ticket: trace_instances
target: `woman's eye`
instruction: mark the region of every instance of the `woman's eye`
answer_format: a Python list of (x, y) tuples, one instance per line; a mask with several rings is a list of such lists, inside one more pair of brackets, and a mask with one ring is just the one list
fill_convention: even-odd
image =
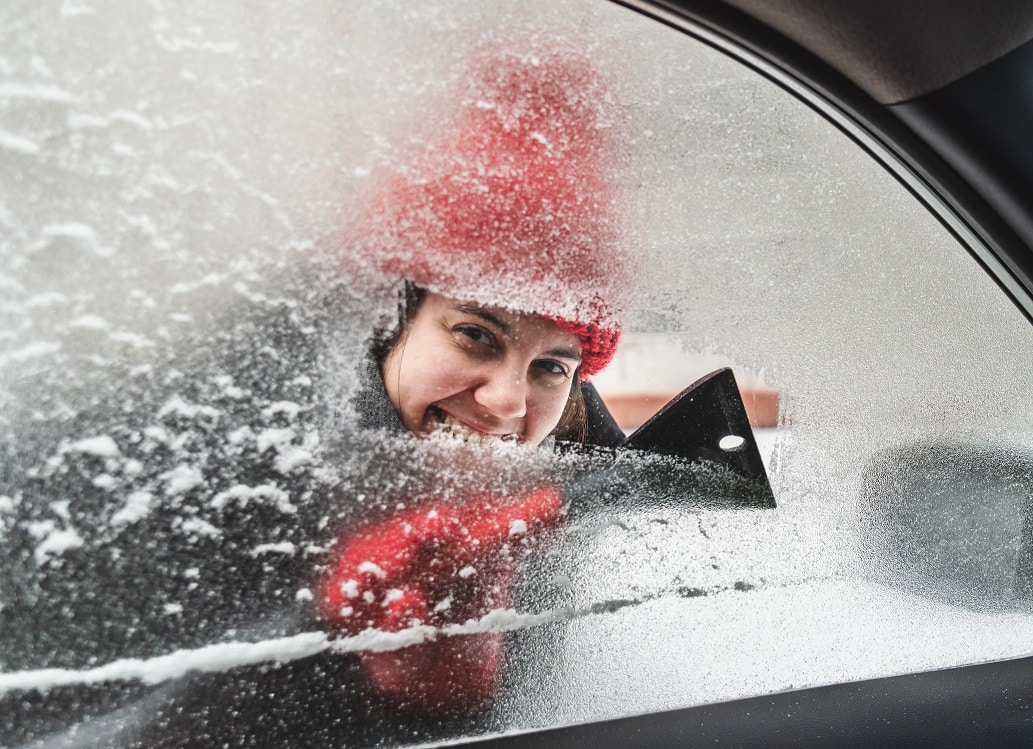
[(566, 378), (568, 374), (568, 368), (561, 363), (553, 360), (540, 360), (536, 362), (536, 366), (541, 370), (547, 374)]
[(490, 332), (479, 326), (473, 325), (460, 325), (455, 328), (455, 332), (472, 343), (477, 345), (490, 346), (494, 346), (494, 338)]

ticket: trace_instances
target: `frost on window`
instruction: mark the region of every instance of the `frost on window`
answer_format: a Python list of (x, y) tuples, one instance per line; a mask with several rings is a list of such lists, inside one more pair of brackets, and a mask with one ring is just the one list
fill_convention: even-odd
[[(917, 474), (952, 488), (984, 531), (998, 518), (970, 504), (1003, 480), (1022, 490), (1022, 394), (1000, 383), (1029, 381), (1029, 329), (949, 235), (863, 153), (793, 99), (714, 52), (620, 7), (578, 2), (537, 2), (517, 12), (478, 2), (435, 4), (286, 3), (273, 8), (150, 4), (133, 10), (59, 0), (4, 8), (0, 60), (0, 412), (5, 457), (0, 478), (0, 696), (4, 744), (34, 739), (76, 723), (99, 743), (154, 743), (156, 730), (293, 740), (401, 743), (583, 721), (1016, 654), (1029, 639), (1025, 618), (992, 618), (1019, 595), (1003, 567), (966, 557), (978, 586), (936, 578), (937, 564), (911, 564), (916, 552), (957, 560), (965, 544), (921, 523), (906, 500)], [(776, 494), (777, 510), (743, 509), (723, 500), (728, 477), (657, 455), (522, 448), (508, 432), (488, 444), (440, 407), (414, 426), (371, 393), (370, 334), (399, 317), (399, 267), (426, 292), (497, 307), (496, 314), (535, 313), (584, 345), (580, 366), (603, 369), (621, 313), (622, 348), (593, 381), (626, 430), (710, 368), (734, 366)], [(571, 43), (595, 73), (567, 73), (533, 90), (509, 75), (512, 63), (549, 67), (554, 40)], [(477, 262), (490, 235), (529, 262)], [(1007, 501), (1001, 541), (1015, 551), (1023, 519)], [(543, 95), (557, 108), (538, 121), (525, 115), (526, 97)], [(942, 467), (960, 455), (972, 467), (963, 482)], [(401, 559), (421, 576), (418, 587), (398, 583)], [(566, 338), (548, 349), (561, 367)], [(505, 64), (476, 64), (502, 48)], [(408, 437), (429, 423), (430, 440)], [(966, 439), (985, 451), (954, 449)]]
[[(626, 163), (621, 78), (605, 83), (622, 59), (607, 49), (625, 15), (567, 3), (524, 19), (470, 2), (415, 11), (403, 4), (375, 9), (318, 3), (256, 8), (148, 5), (130, 13), (87, 2), (6, 8), (0, 66), (0, 218), (4, 264), (0, 360), (4, 462), (0, 492), (0, 661), (4, 743), (37, 738), (75, 723), (100, 741), (148, 743), (166, 715), (188, 716), (182, 730), (281, 736), (308, 714), (307, 729), (377, 740), (400, 721), (389, 697), (444, 672), (425, 668), (408, 680), (398, 648), (440, 638), (445, 656), (454, 642), (472, 643), (458, 657), (478, 662), (427, 699), (479, 708), (498, 685), (505, 632), (535, 622), (516, 612), (513, 575), (530, 554), (532, 538), (567, 512), (557, 486), (598, 469), (575, 458), (507, 443), (479, 447), (460, 421), (435, 411), (436, 425), (461, 437), (415, 441), (387, 423), (405, 416), (368, 399), (370, 335), (398, 314), (399, 297), (380, 293), (400, 257), (424, 290), (550, 320), (551, 358), (591, 374), (611, 356), (619, 313), (635, 301), (619, 233), (630, 226), (619, 183)], [(376, 532), (395, 540), (425, 534), (450, 552), (418, 545), (435, 594), (418, 600), (391, 575), (399, 554), (361, 545)], [(432, 222), (442, 200), (454, 211), (516, 219), (461, 232)], [(510, 242), (489, 268), (459, 266), (491, 236)], [(440, 563), (479, 594), (472, 602), (433, 587)], [(568, 71), (531, 91), (510, 70), (518, 65)], [(506, 204), (479, 204), (483, 179), (513, 179), (512, 190), (489, 186)], [(416, 738), (474, 730), (462, 722), (438, 729), (396, 729)], [(549, 57), (554, 38), (578, 41), (569, 60)], [(484, 545), (496, 545), (510, 566), (482, 563)], [(487, 49), (506, 63), (468, 73)], [(551, 103), (535, 120), (524, 110), (541, 97)], [(323, 585), (334, 564), (356, 573)], [(571, 264), (571, 243), (596, 262)], [(342, 637), (326, 633), (326, 618), (341, 619)], [(206, 719), (212, 703), (237, 720)], [(465, 501), (488, 477), (492, 493)], [(503, 263), (514, 252), (528, 259), (517, 268)], [(552, 360), (533, 374), (557, 377)], [(534, 179), (545, 199), (520, 189)], [(569, 341), (592, 341), (572, 357)], [(412, 256), (433, 243), (439, 254)], [(487, 149), (498, 162), (476, 162)]]
[[(562, 541), (536, 560), (532, 599), (577, 613), (568, 621), (520, 631), (520, 652), (536, 654), (516, 664), (506, 707), (528, 724), (544, 725), (660, 710), (791, 689), (1025, 655), (1029, 636), (1029, 487), (1028, 395), (1015, 384), (1030, 380), (1030, 325), (950, 234), (868, 155), (807, 108), (753, 73), (681, 38), (654, 35), (634, 107), (641, 183), (634, 196), (647, 241), (643, 259), (650, 303), (639, 306), (622, 351), (596, 384), (615, 404), (657, 407), (680, 386), (670, 375), (699, 376), (712, 366), (733, 365), (742, 384), (762, 398), (777, 394), (777, 416), (759, 429), (778, 506), (775, 511), (681, 506), (676, 503), (625, 506), (616, 498), (572, 521)], [(544, 692), (564, 699), (534, 699)]]

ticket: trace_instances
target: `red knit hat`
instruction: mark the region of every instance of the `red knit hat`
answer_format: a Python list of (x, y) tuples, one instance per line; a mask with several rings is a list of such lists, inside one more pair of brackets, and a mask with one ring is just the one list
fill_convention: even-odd
[(380, 272), (448, 296), (546, 317), (580, 339), (582, 346), (581, 378), (586, 379), (599, 371), (613, 358), (620, 335), (621, 279), (628, 271), (619, 243), (614, 188), (606, 173), (613, 155), (609, 133), (607, 91), (599, 75), (584, 56), (565, 50), (536, 55), (497, 53), (476, 60), (458, 112), (439, 139), (375, 192), (352, 240)]

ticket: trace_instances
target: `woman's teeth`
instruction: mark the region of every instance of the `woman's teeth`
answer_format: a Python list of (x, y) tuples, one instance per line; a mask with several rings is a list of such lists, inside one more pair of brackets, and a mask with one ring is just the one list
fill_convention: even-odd
[(454, 438), (470, 444), (484, 444), (496, 441), (516, 441), (516, 434), (497, 435), (480, 432), (454, 420), (449, 416), (435, 409), (434, 413), (438, 420), (437, 431), (449, 435)]

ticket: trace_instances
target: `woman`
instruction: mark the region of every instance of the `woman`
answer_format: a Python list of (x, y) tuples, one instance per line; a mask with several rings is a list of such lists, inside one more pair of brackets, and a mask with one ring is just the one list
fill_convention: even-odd
[[(510, 493), (492, 476), (484, 476), (468, 495), (421, 491), (376, 519), (340, 532), (314, 593), (323, 622), (341, 636), (376, 630), (424, 637), (419, 645), (384, 652), (364, 651), (357, 661), (326, 650), (271, 663), (245, 643), (298, 635), (310, 643), (309, 585), (311, 540), (329, 502), (309, 501), (301, 490), (297, 507), (229, 505), (222, 520), (218, 494), (201, 484), (190, 498), (178, 494), (123, 534), (124, 546), (99, 545), (96, 570), (72, 564), (74, 549), (61, 556), (67, 573), (47, 595), (19, 592), (26, 619), (41, 626), (19, 641), (40, 654), (71, 632), (89, 655), (129, 644), (142, 652), (159, 642), (218, 644), (223, 635), (259, 660), (230, 667), (214, 659), (204, 671), (154, 686), (127, 679), (96, 690), (10, 695), (13, 725), (71, 727), (66, 734), (40, 739), (49, 745), (183, 746), (368, 745), (469, 735), (485, 715), (469, 714), (490, 699), (500, 680), (503, 635), (475, 623), (491, 611), (509, 607), (513, 575), (537, 537), (563, 518), (563, 502), (554, 487), (541, 484)], [(564, 430), (578, 431), (580, 384), (609, 362), (617, 345), (624, 264), (617, 239), (615, 197), (605, 170), (610, 157), (606, 92), (590, 65), (578, 54), (491, 55), (476, 65), (460, 107), (429, 149), (380, 186), (347, 244), (357, 289), (378, 289), (391, 322), (373, 344), (365, 422), (429, 439), (459, 440), (455, 453), (492, 453), (492, 464), (540, 447)], [(281, 392), (275, 384), (317, 365), (317, 336), (306, 337), (310, 319), (286, 324), (278, 318), (234, 331), (266, 335), (288, 338), (274, 368), (258, 368), (250, 344), (212, 371), (203, 357), (199, 383), (227, 371), (226, 381), (270, 388), (240, 405), (242, 421), (254, 403)], [(279, 468), (243, 459), (210, 480), (230, 488), (286, 478)], [(170, 449), (171, 466), (144, 441), (138, 448), (157, 493), (181, 458)], [(86, 482), (110, 504), (109, 492), (93, 482), (104, 456), (86, 454), (82, 468), (60, 477), (60, 487)], [(295, 540), (305, 553), (285, 555), (282, 567), (266, 561), (263, 540)], [(143, 408), (120, 434), (164, 432)], [(220, 521), (217, 533), (179, 533), (188, 519)], [(201, 453), (214, 449), (224, 432), (194, 428)], [(450, 718), (413, 723), (399, 719), (399, 708)], [(38, 541), (27, 531), (22, 558), (31, 564)], [(118, 584), (90, 585), (89, 575), (110, 571)], [(253, 423), (283, 433), (274, 415)], [(288, 524), (302, 528), (295, 536), (271, 533)], [(178, 605), (184, 590), (198, 592), (187, 607)], [(372, 689), (353, 689), (359, 677)]]
[[(374, 341), (375, 381), (404, 429), (419, 437), (443, 436), (469, 443), (539, 447), (555, 434), (583, 431), (585, 413), (579, 384), (601, 370), (614, 355), (621, 331), (618, 318), (628, 271), (618, 239), (615, 191), (607, 171), (613, 156), (607, 111), (613, 106), (598, 75), (585, 58), (569, 51), (533, 54), (492, 54), (477, 61), (455, 116), (426, 151), (387, 181), (374, 195), (349, 242), (362, 282), (401, 295), (401, 319)], [(533, 536), (562, 518), (562, 500), (553, 486), (539, 486), (518, 497), (500, 495), (488, 480), (484, 491), (460, 501), (421, 496), (387, 518), (341, 535), (320, 591), (320, 609), (325, 620), (341, 634), (463, 624), (509, 604), (513, 572)], [(364, 674), (377, 693), (419, 713), (450, 714), (471, 710), (489, 699), (498, 681), (502, 656), (502, 635), (492, 632), (443, 637), (402, 649), (361, 655)]]
[(575, 392), (583, 348), (578, 337), (545, 318), (470, 303), (437, 294), (427, 294), (397, 342), (383, 359), (382, 372), (386, 393), (406, 429), (418, 436), (445, 432), (469, 442), (506, 441), (537, 447), (554, 432)]

